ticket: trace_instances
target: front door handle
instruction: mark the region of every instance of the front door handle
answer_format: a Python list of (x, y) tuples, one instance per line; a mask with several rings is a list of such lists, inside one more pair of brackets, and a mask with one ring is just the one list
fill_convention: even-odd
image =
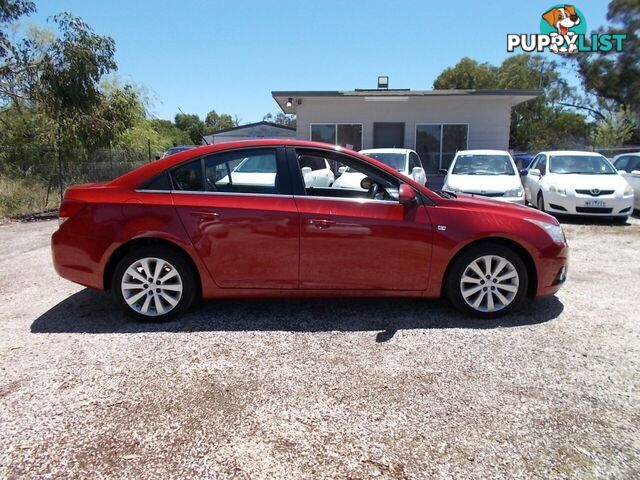
[(220, 214), (218, 212), (206, 210), (200, 210), (192, 213), (192, 215), (196, 216), (203, 219), (215, 219), (219, 218)]
[(335, 221), (326, 219), (312, 219), (308, 220), (308, 225), (312, 225), (318, 228), (327, 228), (336, 223)]

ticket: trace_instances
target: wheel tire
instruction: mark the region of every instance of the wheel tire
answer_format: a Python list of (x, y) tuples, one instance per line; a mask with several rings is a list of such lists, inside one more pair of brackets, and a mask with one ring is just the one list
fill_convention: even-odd
[[(445, 284), (447, 296), (453, 305), (462, 312), (468, 315), (484, 319), (488, 319), (500, 317), (509, 313), (520, 305), (524, 299), (528, 288), (528, 273), (523, 260), (513, 249), (497, 243), (484, 243), (468, 249), (456, 257), (449, 268)], [(468, 297), (469, 301), (475, 300), (484, 293), (484, 298), (478, 308), (474, 308), (464, 297), (462, 279), (466, 272), (465, 278), (469, 278), (469, 270), (474, 262), (489, 256), (494, 257), (490, 264), (490, 270), (494, 260), (500, 262), (497, 257), (508, 262), (504, 267), (489, 279), (478, 276), (478, 287), (481, 281), (486, 283), (488, 290), (480, 290), (477, 297), (473, 296)], [(489, 308), (489, 295), (496, 307), (500, 301), (498, 295), (510, 300), (508, 304), (492, 311)], [(518, 277), (495, 283), (495, 287), (491, 289), (493, 279), (514, 271)], [(517, 287), (517, 292), (508, 292), (502, 288), (512, 288)], [(493, 267), (497, 269), (500, 263)], [(511, 283), (517, 281), (517, 286)]]
[[(137, 321), (158, 323), (171, 320), (183, 312), (192, 304), (196, 294), (197, 287), (196, 274), (184, 256), (172, 249), (162, 246), (149, 246), (137, 249), (126, 255), (116, 266), (112, 280), (112, 292), (118, 305), (123, 309), (125, 313)], [(159, 260), (168, 263), (152, 282), (147, 282), (140, 287), (136, 286), (143, 283), (128, 273), (129, 268), (146, 259), (151, 262), (149, 269), (153, 277), (155, 268), (155, 261)], [(162, 272), (170, 273), (173, 269), (177, 273), (164, 283), (167, 290), (163, 289), (162, 282), (156, 284), (162, 277)], [(128, 302), (144, 290), (147, 293), (131, 306)], [(126, 275), (125, 285), (136, 285), (135, 289), (125, 287), (123, 295), (123, 279)], [(158, 313), (160, 309), (167, 309), (166, 313)], [(145, 307), (145, 301), (148, 313), (142, 313)], [(170, 304), (169, 300), (178, 302), (174, 305)], [(153, 288), (144, 288), (145, 284)], [(144, 273), (143, 269), (137, 273)]]
[(541, 192), (538, 193), (537, 202), (537, 207), (540, 211), (545, 212), (544, 201), (544, 200), (543, 196)]

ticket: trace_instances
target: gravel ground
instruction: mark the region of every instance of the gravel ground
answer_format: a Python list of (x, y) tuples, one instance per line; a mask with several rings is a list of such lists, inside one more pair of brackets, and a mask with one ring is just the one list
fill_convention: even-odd
[(501, 321), (481, 322), (464, 319), (441, 301), (407, 300), (258, 300), (205, 302), (179, 320), (165, 325), (139, 325), (122, 318), (106, 294), (91, 292), (57, 277), (50, 262), (49, 239), (56, 222), (8, 223), (0, 226), (0, 477), (174, 478), (179, 477), (290, 478), (637, 478), (640, 473), (640, 289), (640, 218), (624, 226), (576, 223), (564, 224), (573, 252), (568, 283), (558, 295), (527, 304), (519, 313)]

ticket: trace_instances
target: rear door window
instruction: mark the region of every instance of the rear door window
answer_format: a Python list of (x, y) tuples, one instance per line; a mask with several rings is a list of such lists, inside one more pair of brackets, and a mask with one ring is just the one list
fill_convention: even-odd
[(309, 155), (300, 155), (299, 158), (300, 167), (302, 168), (306, 167), (311, 168), (312, 171), (320, 170), (328, 168), (326, 166), (325, 159), (321, 157)]
[(178, 166), (171, 171), (171, 176), (174, 190), (183, 191), (204, 191), (204, 186), (202, 172), (202, 166), (201, 159), (200, 159)]
[(249, 149), (233, 151), (210, 155), (204, 159), (206, 190), (210, 192), (269, 194), (281, 194), (279, 183), (276, 150), (268, 148), (266, 149)]

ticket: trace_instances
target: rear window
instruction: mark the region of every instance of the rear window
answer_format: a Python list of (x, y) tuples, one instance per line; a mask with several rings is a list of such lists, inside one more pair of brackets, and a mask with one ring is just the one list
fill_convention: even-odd
[(167, 173), (163, 171), (163, 173), (157, 176), (147, 183), (143, 188), (145, 190), (156, 190), (167, 191), (171, 190), (171, 185), (169, 177)]
[(452, 174), (465, 175), (515, 175), (515, 173), (510, 157), (506, 155), (494, 155), (464, 154), (456, 157)]

